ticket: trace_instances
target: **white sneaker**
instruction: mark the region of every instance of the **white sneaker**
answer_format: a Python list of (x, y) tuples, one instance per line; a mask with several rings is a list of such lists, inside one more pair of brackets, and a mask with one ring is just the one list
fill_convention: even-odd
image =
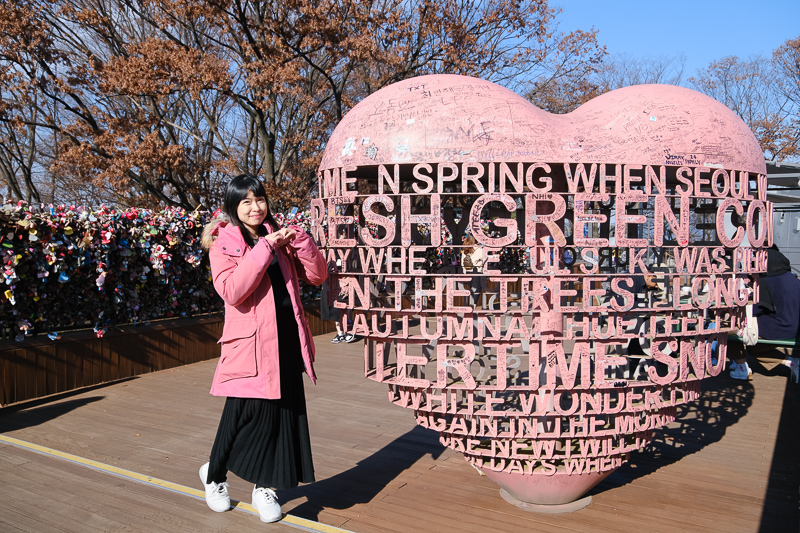
[(740, 380), (748, 380), (750, 374), (752, 373), (747, 363), (742, 364), (738, 364), (731, 370), (730, 375), (732, 378)]
[(271, 489), (262, 487), (254, 487), (252, 495), (252, 505), (259, 513), (261, 521), (267, 523), (276, 522), (282, 518), (282, 511), (275, 492)]
[(208, 471), (209, 463), (205, 463), (199, 470), (200, 477), (205, 489), (205, 497), (207, 505), (215, 512), (224, 512), (230, 510), (230, 499), (228, 491), (228, 482), (218, 483), (214, 482), (206, 483)]

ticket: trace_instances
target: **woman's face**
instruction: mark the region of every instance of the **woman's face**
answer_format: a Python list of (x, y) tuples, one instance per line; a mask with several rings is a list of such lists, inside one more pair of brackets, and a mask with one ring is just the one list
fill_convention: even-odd
[(253, 191), (248, 191), (247, 197), (241, 200), (237, 209), (237, 215), (242, 224), (253, 233), (257, 233), (257, 229), (263, 222), (266, 216), (268, 208), (266, 198), (262, 197), (256, 197)]

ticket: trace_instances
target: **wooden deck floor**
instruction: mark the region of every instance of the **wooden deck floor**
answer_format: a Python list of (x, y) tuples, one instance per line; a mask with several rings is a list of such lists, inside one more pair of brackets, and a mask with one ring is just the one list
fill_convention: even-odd
[[(572, 514), (546, 515), (525, 512), (504, 502), (492, 481), (480, 476), (456, 453), (439, 446), (436, 433), (416, 427), (411, 412), (389, 405), (384, 387), (362, 378), (361, 344), (331, 345), (329, 335), (317, 337), (319, 385), (306, 387), (318, 482), (280, 493), (284, 512), (358, 533), (381, 532), (654, 531), (797, 532), (800, 471), (798, 448), (800, 401), (785, 376), (755, 374), (751, 383), (738, 382), (724, 375), (705, 382), (702, 400), (684, 409), (673, 426), (657, 435), (656, 442), (592, 490), (593, 504)], [(0, 410), (0, 434), (199, 490), (198, 468), (207, 458), (224, 400), (207, 394), (216, 359), (54, 398)], [(254, 516), (242, 512), (212, 513), (202, 500), (0, 442), (0, 482), (5, 489), (0, 500), (0, 531), (63, 532), (112, 531), (290, 531), (286, 522), (265, 526)], [(232, 478), (231, 497), (249, 502), (251, 486)]]

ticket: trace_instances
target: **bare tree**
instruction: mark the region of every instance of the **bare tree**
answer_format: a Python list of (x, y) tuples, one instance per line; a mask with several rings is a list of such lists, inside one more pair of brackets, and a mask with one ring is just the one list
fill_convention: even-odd
[(743, 119), (754, 133), (767, 158), (771, 160), (780, 160), (798, 154), (798, 130), (797, 115), (798, 107), (788, 91), (787, 77), (783, 76), (776, 61), (758, 57), (743, 60), (733, 55), (712, 63), (689, 80), (696, 89), (722, 102)]
[[(453, 0), (413, 2), (405, 0), (356, 1), (336, 0), (267, 2), (260, 0), (209, 1), (191, 0), (20, 0), (0, 5), (0, 81), (3, 102), (10, 102), (11, 87), (23, 87), (36, 109), (21, 121), (57, 144), (39, 159), (63, 191), (85, 191), (124, 204), (178, 204), (188, 208), (216, 202), (226, 173), (248, 171), (262, 176), (278, 202), (306, 203), (316, 181), (315, 171), (331, 131), (348, 110), (365, 96), (395, 81), (422, 74), (447, 72), (478, 76), (515, 87), (556, 85), (558, 80), (576, 79), (604, 53), (597, 45), (594, 33), (576, 32), (565, 37), (553, 33), (555, 12), (545, 0), (510, 2), (502, 0)], [(0, 106), (0, 120), (9, 123), (22, 115)]]
[(684, 82), (685, 56), (670, 57), (664, 56), (637, 58), (624, 54), (613, 56), (605, 60), (602, 66), (595, 75), (595, 79), (602, 92), (608, 91), (623, 87), (645, 84), (661, 84), (680, 85)]
[(598, 95), (602, 92), (602, 88), (594, 81), (594, 77), (601, 66), (606, 53), (605, 48), (597, 43), (597, 31), (593, 29), (589, 32), (576, 31), (566, 35), (561, 35), (551, 41), (553, 48), (548, 50), (547, 55), (548, 61), (542, 65), (541, 72), (528, 83), (526, 98), (539, 107), (553, 113), (566, 113)]

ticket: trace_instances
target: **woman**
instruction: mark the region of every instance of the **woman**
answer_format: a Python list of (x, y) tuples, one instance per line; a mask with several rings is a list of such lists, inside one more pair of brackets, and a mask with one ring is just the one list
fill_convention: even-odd
[(483, 248), (478, 245), (476, 240), (472, 235), (468, 235), (462, 240), (463, 247), (461, 251), (462, 266), (465, 273), (482, 273), (484, 260)]
[[(461, 262), (464, 273), (470, 273), (477, 274), (482, 273), (485, 260), (483, 247), (479, 246), (475, 238), (471, 235), (467, 235), (462, 241), (463, 247), (461, 251)], [(471, 278), (470, 289), (473, 306), (477, 306), (479, 295), (482, 289), (482, 276), (475, 275)]]
[(222, 214), (205, 227), (203, 243), (209, 252), (214, 287), (225, 302), (225, 320), (221, 339), (221, 355), (212, 383), (211, 394), (227, 397), (209, 462), (200, 468), (207, 503), (212, 510), (222, 512), (231, 508), (226, 480), (228, 471), (254, 484), (252, 503), (263, 522), (275, 522), (283, 516), (273, 488), (283, 489), (314, 481), (314, 476), (303, 387), (303, 370), (315, 383), (313, 342), (301, 303), (298, 280), (319, 286), (327, 277), (325, 261), (309, 236), (296, 226), (280, 229), (269, 211), (264, 186), (252, 175), (238, 175), (227, 186)]

